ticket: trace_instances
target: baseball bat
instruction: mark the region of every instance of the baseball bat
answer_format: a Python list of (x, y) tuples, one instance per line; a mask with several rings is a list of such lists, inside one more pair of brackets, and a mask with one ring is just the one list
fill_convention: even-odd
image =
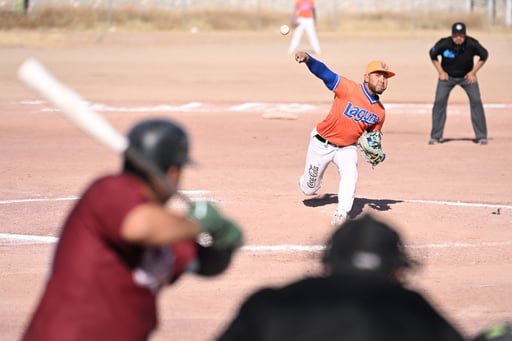
[(55, 78), (43, 65), (33, 58), (28, 58), (20, 67), (18, 71), (18, 77), (28, 86), (35, 90), (57, 107), (62, 115), (95, 140), (101, 143), (113, 151), (126, 157), (149, 176), (158, 193), (162, 200), (174, 194), (178, 196), (187, 203), (190, 204), (190, 199), (181, 193), (177, 191), (176, 185), (168, 180), (164, 173), (148, 160), (137, 150), (130, 147), (128, 138), (120, 133), (102, 116), (87, 106), (86, 101), (82, 98), (74, 91)]

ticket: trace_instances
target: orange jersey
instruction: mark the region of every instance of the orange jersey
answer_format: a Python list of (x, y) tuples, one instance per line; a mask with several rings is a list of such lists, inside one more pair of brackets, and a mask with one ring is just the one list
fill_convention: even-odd
[(329, 113), (322, 121), (317, 124), (316, 129), (319, 134), (330, 142), (340, 146), (346, 146), (356, 144), (358, 139), (364, 131), (370, 131), (381, 130), (385, 119), (385, 110), (378, 98), (371, 95), (363, 84), (359, 84), (340, 75), (339, 83), (334, 90), (334, 99)]
[(297, 17), (310, 18), (314, 17), (314, 11), (315, 5), (314, 1), (310, 0), (297, 0), (295, 4), (295, 16)]

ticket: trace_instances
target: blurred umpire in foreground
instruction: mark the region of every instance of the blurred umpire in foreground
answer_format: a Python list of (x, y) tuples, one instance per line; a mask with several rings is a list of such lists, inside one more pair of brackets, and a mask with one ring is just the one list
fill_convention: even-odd
[[(478, 83), (477, 73), (485, 63), (488, 57), (488, 51), (474, 38), (466, 35), (466, 27), (464, 23), (458, 22), (452, 25), (452, 33), (450, 37), (446, 37), (441, 39), (430, 49), (429, 54), (433, 64), (439, 75), (432, 112), (432, 126), (429, 144), (438, 144), (442, 142), (443, 134), (446, 121), (448, 99), (451, 92), (455, 86), (460, 85), (468, 96), (470, 104), (471, 120), (476, 139), (475, 142), (482, 145), (488, 144), (487, 133), (486, 120)], [(474, 63), (475, 56), (479, 59)]]
[(325, 276), (306, 278), (280, 288), (264, 288), (251, 295), (242, 305), (237, 315), (217, 340), (222, 341), (281, 341), (285, 340), (304, 341), (336, 340), (359, 341), (463, 341), (463, 336), (418, 293), (406, 288), (404, 284), (406, 270), (419, 265), (406, 255), (402, 242), (397, 232), (368, 214), (359, 219), (348, 221), (336, 230), (329, 241), (323, 257)]
[[(186, 132), (175, 122), (161, 119), (150, 119), (136, 124), (128, 134), (130, 146), (125, 155), (140, 155), (158, 170), (149, 170), (140, 163), (140, 158), (125, 157), (122, 172), (100, 177), (89, 186), (69, 214), (62, 229), (48, 280), (41, 298), (23, 336), (22, 341), (86, 341), (93, 340), (146, 341), (157, 326), (157, 296), (165, 286), (175, 282), (185, 271), (211, 277), (222, 272), (229, 266), (233, 251), (241, 244), (242, 232), (233, 221), (222, 216), (218, 210), (208, 202), (198, 202), (191, 204), (188, 212), (174, 211), (164, 206), (168, 199), (176, 194), (183, 168), (189, 161), (189, 142)], [(210, 238), (197, 238), (206, 233)], [(197, 240), (209, 241), (200, 245)]]

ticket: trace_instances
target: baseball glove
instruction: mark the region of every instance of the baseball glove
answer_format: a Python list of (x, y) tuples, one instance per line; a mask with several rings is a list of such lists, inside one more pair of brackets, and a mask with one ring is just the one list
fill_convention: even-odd
[(358, 144), (362, 150), (366, 160), (369, 163), (373, 166), (375, 166), (384, 161), (386, 155), (382, 149), (381, 140), (381, 131), (373, 131), (371, 132), (365, 131), (358, 140)]

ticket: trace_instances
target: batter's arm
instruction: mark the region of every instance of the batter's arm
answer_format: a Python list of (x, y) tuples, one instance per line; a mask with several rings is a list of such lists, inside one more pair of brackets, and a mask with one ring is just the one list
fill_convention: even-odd
[(120, 233), (123, 240), (128, 242), (146, 246), (156, 246), (165, 245), (188, 240), (195, 240), (201, 231), (198, 223), (193, 220), (179, 214), (175, 214), (158, 204), (150, 202), (139, 205), (130, 211), (123, 220)]

